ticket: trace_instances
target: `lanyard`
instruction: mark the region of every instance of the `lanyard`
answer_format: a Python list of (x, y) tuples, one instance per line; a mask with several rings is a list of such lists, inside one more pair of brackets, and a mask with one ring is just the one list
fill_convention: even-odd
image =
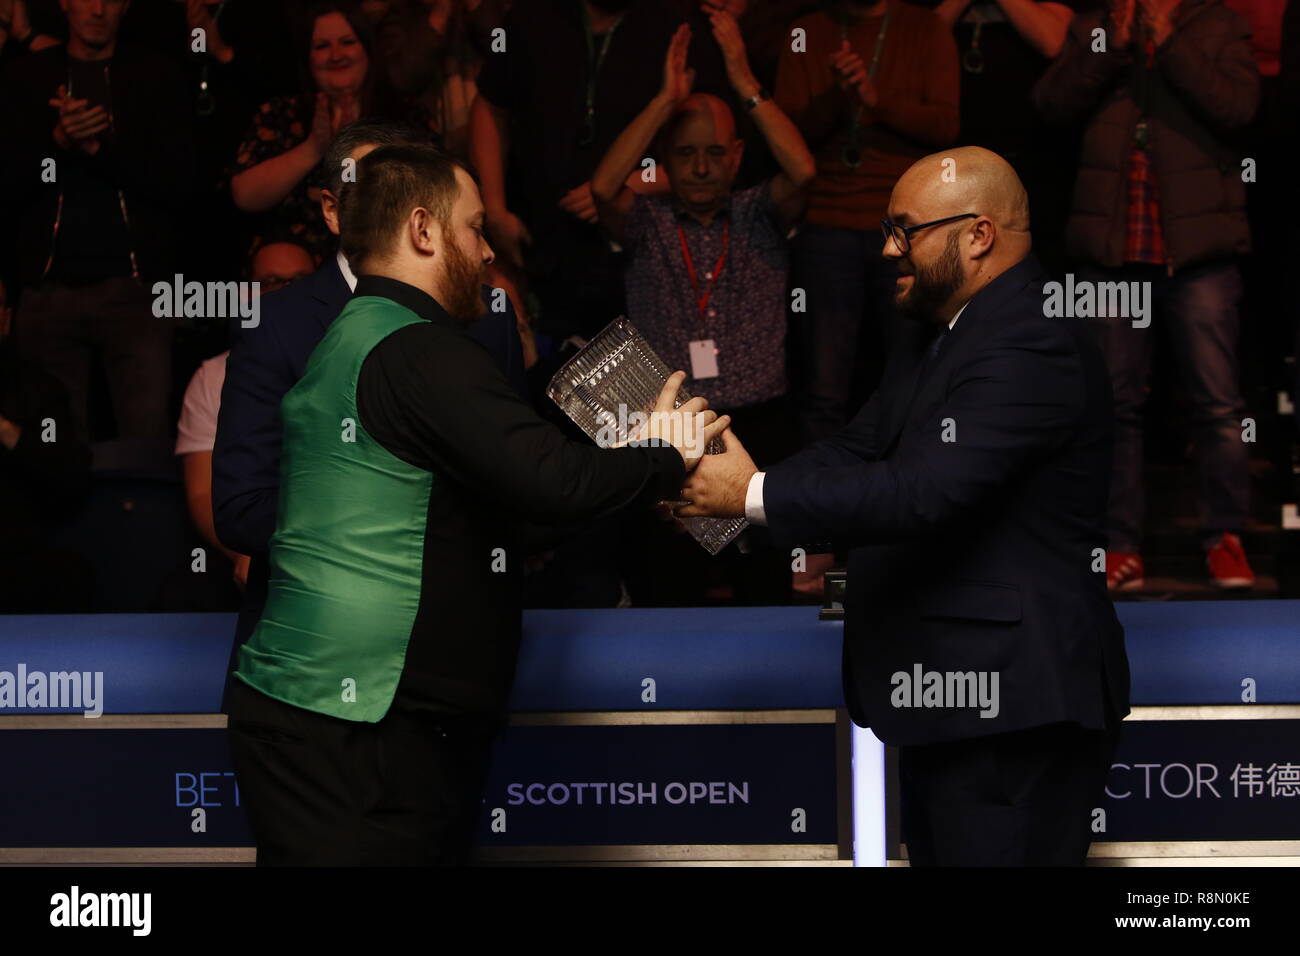
[[(842, 158), (847, 166), (854, 169), (861, 163), (861, 152), (858, 146), (860, 124), (863, 108), (860, 102), (852, 114), (848, 134), (849, 140), (844, 149)], [(874, 82), (894, 8), (892, 3), (887, 5), (868, 69), (868, 79)], [(843, 41), (848, 41), (848, 22), (844, 19), (841, 23), (841, 36)]]
[(585, 110), (579, 145), (590, 146), (595, 140), (595, 96), (598, 76), (613, 36), (622, 21), (621, 16), (604, 35), (600, 48), (596, 50), (593, 30), (590, 18), (585, 8), (580, 6), (583, 18), (584, 38), (586, 43), (589, 68), (585, 94)]
[[(127, 248), (132, 270), (132, 277), (138, 281), (141, 276), (135, 251), (131, 243), (130, 230), (130, 222), (122, 189), (118, 188), (116, 192), (124, 226), (127, 232)], [(111, 136), (116, 134), (115, 116), (112, 106), (112, 96), (110, 64), (106, 61), (104, 67), (104, 76), (107, 101), (104, 105), (108, 114), (109, 126), (108, 132)], [(45, 274), (49, 271), (55, 259), (56, 249), (53, 243), (57, 237), (61, 222), (64, 194), (61, 189), (57, 203), (51, 250), (45, 266)], [(70, 64), (65, 88), (69, 97), (73, 96), (73, 77)]]
[(1138, 91), (1139, 119), (1135, 128), (1135, 145), (1139, 150), (1146, 151), (1150, 144), (1150, 133), (1147, 120), (1150, 97), (1149, 75), (1154, 66), (1155, 47), (1153, 37), (1140, 25), (1134, 32), (1134, 47), (1141, 43), (1141, 52), (1139, 56), (1134, 57), (1135, 80)]
[[(199, 91), (196, 96), (195, 103), (196, 116), (205, 117), (212, 115), (216, 109), (216, 100), (210, 89), (209, 78), (210, 59), (208, 54), (201, 56)], [(216, 27), (227, 0), (220, 0), (215, 11), (211, 15), (213, 25)]]
[(720, 277), (725, 263), (729, 245), (729, 229), (730, 223), (729, 219), (724, 221), (721, 253), (710, 275), (708, 286), (701, 296), (698, 279), (684, 231), (679, 222), (677, 226), (684, 261), (690, 280), (701, 321), (705, 317), (707, 306), (714, 286)]
[(971, 43), (962, 58), (962, 66), (968, 72), (974, 74), (982, 73), (984, 66), (984, 58), (979, 46), (980, 38), (984, 21), (980, 20), (975, 22)]

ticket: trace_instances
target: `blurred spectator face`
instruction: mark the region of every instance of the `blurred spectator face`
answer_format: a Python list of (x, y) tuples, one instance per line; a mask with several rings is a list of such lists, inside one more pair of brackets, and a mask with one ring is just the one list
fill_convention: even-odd
[[(320, 200), (322, 215), (327, 227), (331, 233), (337, 236), (340, 231), (338, 215), (338, 198), (332, 190), (326, 187), (321, 189)], [(349, 156), (355, 163), (359, 163), (362, 158), (377, 148), (379, 144), (367, 143), (359, 146), (350, 152)]]
[(311, 256), (306, 249), (296, 243), (286, 242), (272, 242), (260, 247), (254, 255), (251, 265), (251, 278), (260, 284), (260, 292), (266, 293), (282, 287), (315, 271), (315, 265)]
[(689, 211), (706, 212), (719, 208), (728, 196), (740, 165), (743, 143), (735, 138), (733, 121), (725, 105), (711, 97), (700, 97), (702, 107), (681, 114), (670, 133), (667, 160), (670, 183), (677, 198)]
[(363, 87), (368, 68), (368, 56), (356, 32), (342, 13), (330, 12), (318, 17), (314, 22), (310, 47), (310, 69), (318, 89), (332, 95), (355, 94)]
[(100, 48), (112, 43), (116, 38), (121, 19), (129, 5), (129, 0), (60, 0), (60, 4), (67, 18), (70, 34), (87, 47)]
[(465, 324), (470, 324), (482, 317), (486, 309), (481, 293), (487, 267), (494, 261), (494, 255), (484, 236), (484, 209), (478, 189), (472, 178), (465, 170), (458, 167), (455, 172), (459, 189), (449, 220), (442, 228), (443, 265), (439, 283), (440, 294), (438, 300), (452, 317)]

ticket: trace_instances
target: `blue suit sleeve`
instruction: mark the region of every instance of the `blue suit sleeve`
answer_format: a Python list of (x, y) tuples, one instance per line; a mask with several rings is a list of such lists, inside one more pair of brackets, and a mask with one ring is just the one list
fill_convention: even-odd
[(1084, 418), (1085, 394), (1083, 367), (1074, 342), (1063, 328), (1044, 326), (1027, 335), (1023, 330), (1003, 330), (952, 374), (947, 398), (900, 444), (896, 453), (884, 461), (840, 463), (827, 467), (802, 467), (796, 459), (781, 464), (767, 474), (764, 485), (765, 511), (776, 541), (833, 540), (851, 546), (880, 543), (927, 533), (978, 508), (989, 495), (1015, 478), (1028, 462), (1061, 447)]
[(807, 446), (783, 461), (776, 467), (800, 470), (850, 465), (870, 461), (878, 457), (878, 450), (875, 445), (875, 436), (881, 403), (881, 391), (877, 390), (851, 421), (837, 432)]
[(224, 545), (245, 555), (265, 552), (275, 528), (282, 440), (280, 402), (296, 380), (288, 358), (275, 331), (274, 292), (263, 299), (259, 326), (244, 330), (236, 318), (232, 323), (232, 342), (222, 394), (212, 465), (212, 502), (215, 531)]

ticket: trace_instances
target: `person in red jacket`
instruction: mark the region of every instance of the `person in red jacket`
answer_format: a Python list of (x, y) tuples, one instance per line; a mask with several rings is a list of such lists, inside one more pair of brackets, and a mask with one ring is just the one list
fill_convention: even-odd
[(1209, 575), (1220, 588), (1251, 588), (1255, 579), (1239, 537), (1247, 519), (1249, 494), (1243, 399), (1236, 374), (1241, 280), (1235, 258), (1251, 250), (1241, 155), (1227, 144), (1228, 131), (1246, 126), (1258, 108), (1259, 78), (1245, 21), (1216, 0), (1112, 0), (1112, 8), (1080, 15), (1072, 22), (1065, 49), (1034, 90), (1037, 107), (1059, 122), (1087, 121), (1066, 241), (1067, 253), (1084, 262), (1076, 278), (1086, 283), (1135, 282), (1155, 307), (1157, 322), (1106, 308), (1089, 317), (1112, 374), (1116, 421), (1116, 447), (1108, 520), (1107, 576), (1111, 591), (1137, 590), (1146, 584), (1140, 549), (1143, 518), (1143, 418), (1153, 338), (1159, 325), (1165, 328), (1190, 401), (1199, 459), (1201, 521)]

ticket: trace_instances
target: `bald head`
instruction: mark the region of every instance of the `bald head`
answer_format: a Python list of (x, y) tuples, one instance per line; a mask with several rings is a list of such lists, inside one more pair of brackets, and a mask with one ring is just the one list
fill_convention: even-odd
[(905, 314), (931, 321), (947, 322), (980, 289), (1029, 254), (1031, 247), (1027, 193), (1012, 167), (997, 153), (978, 147), (961, 147), (930, 155), (914, 163), (894, 185), (887, 217), (899, 227), (925, 226), (884, 244), (883, 255), (894, 262), (899, 272), (895, 301)]
[(667, 125), (668, 142), (670, 146), (675, 139), (681, 126), (688, 121), (696, 121), (708, 124), (710, 130), (719, 143), (730, 144), (735, 138), (735, 123), (733, 114), (725, 102), (716, 96), (702, 93), (694, 93), (682, 101)]
[(926, 156), (912, 165), (896, 183), (891, 200), (891, 216), (896, 211), (914, 214), (913, 222), (921, 222), (969, 212), (988, 217), (999, 232), (1027, 235), (1030, 227), (1027, 194), (1014, 169), (999, 154), (980, 147), (961, 147)]
[(743, 155), (743, 141), (737, 139), (734, 117), (727, 104), (715, 96), (697, 93), (686, 98), (663, 130), (663, 154), (673, 192), (687, 212), (706, 222), (727, 201)]

